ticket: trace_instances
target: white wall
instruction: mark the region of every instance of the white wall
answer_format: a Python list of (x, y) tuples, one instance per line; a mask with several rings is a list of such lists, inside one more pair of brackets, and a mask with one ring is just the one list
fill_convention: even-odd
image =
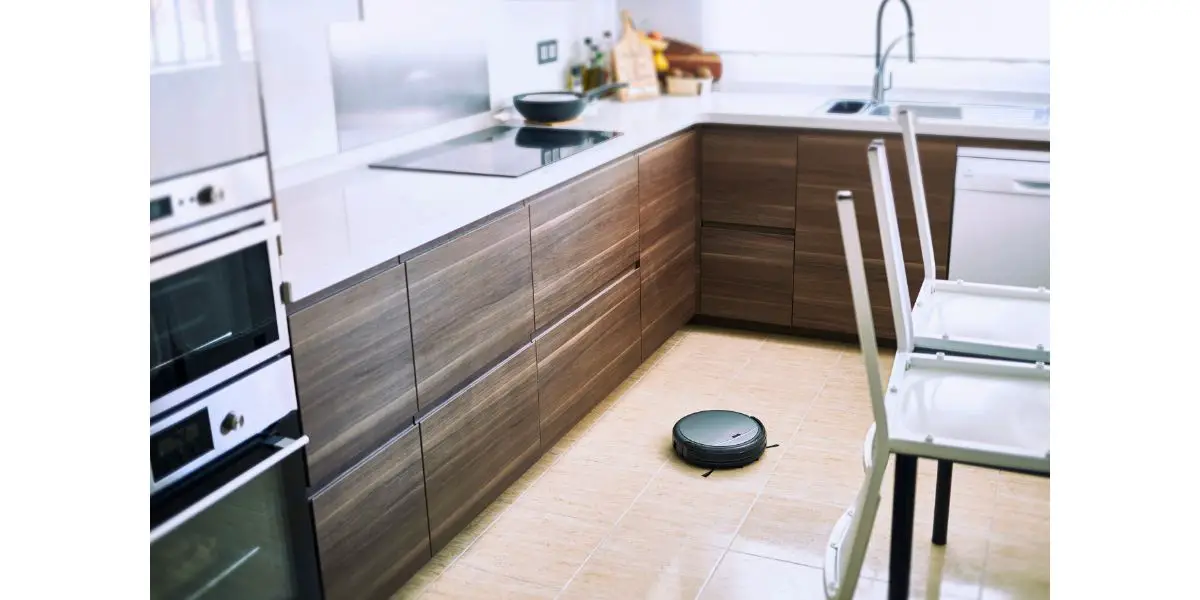
[[(525, 92), (564, 89), (570, 62), (578, 57), (584, 37), (593, 37), (598, 42), (605, 29), (618, 36), (615, 0), (503, 0), (501, 23), (495, 28), (489, 55), (489, 67), (493, 105), (497, 107), (510, 104), (512, 95)], [(539, 66), (536, 60), (536, 42), (551, 39), (558, 40), (559, 61)]]
[[(723, 89), (753, 88), (755, 84), (797, 84), (827, 86), (869, 86), (874, 66), (875, 21), (879, 0), (618, 0), (619, 8), (630, 10), (638, 26), (658, 29), (668, 36), (686, 40), (723, 55)], [(891, 64), (897, 88), (964, 89), (1049, 94), (1049, 0), (910, 0), (915, 23), (917, 63), (904, 63), (905, 46), (900, 46)], [(887, 4), (883, 32), (883, 45), (904, 32), (906, 27), (903, 6), (897, 0)]]

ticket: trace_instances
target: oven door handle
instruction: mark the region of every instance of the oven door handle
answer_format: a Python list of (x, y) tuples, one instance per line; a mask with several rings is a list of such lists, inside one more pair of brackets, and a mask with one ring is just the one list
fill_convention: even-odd
[(298, 451), (308, 444), (309, 440), (308, 436), (301, 436), (297, 439), (279, 438), (273, 443), (279, 450), (219, 488), (150, 531), (150, 543), (152, 544), (196, 516), (227, 497), (249, 482)]

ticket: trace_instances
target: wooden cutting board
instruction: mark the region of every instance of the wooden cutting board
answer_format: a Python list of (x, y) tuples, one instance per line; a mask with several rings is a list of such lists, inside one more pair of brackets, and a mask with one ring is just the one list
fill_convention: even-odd
[(629, 86), (618, 90), (618, 98), (623, 101), (657, 97), (661, 94), (657, 72), (654, 62), (653, 52), (650, 47), (641, 41), (640, 35), (633, 26), (633, 21), (628, 11), (622, 11), (623, 29), (621, 38), (612, 51), (612, 59), (615, 81), (628, 82)]

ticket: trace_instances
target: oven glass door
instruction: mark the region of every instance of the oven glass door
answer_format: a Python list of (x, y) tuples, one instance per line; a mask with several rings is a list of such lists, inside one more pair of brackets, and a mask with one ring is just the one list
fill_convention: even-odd
[(157, 276), (152, 276), (150, 286), (150, 380), (152, 417), (172, 408), (287, 349), (286, 319), (278, 294), (278, 258), (274, 251), (276, 226), (259, 226), (169, 257), (151, 265)]
[(249, 443), (239, 455), (161, 494), (167, 499), (151, 499), (151, 538), (150, 555), (151, 599), (156, 600), (296, 600), (320, 597), (311, 517), (307, 507), (301, 451), (308, 438), (264, 437)]

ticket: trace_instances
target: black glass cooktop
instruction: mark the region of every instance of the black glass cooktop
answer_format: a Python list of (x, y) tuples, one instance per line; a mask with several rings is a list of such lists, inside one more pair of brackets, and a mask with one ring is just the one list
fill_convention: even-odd
[(433, 146), (371, 164), (371, 168), (441, 172), (506, 177), (517, 177), (580, 152), (621, 135), (619, 132), (531, 127), (497, 126)]

